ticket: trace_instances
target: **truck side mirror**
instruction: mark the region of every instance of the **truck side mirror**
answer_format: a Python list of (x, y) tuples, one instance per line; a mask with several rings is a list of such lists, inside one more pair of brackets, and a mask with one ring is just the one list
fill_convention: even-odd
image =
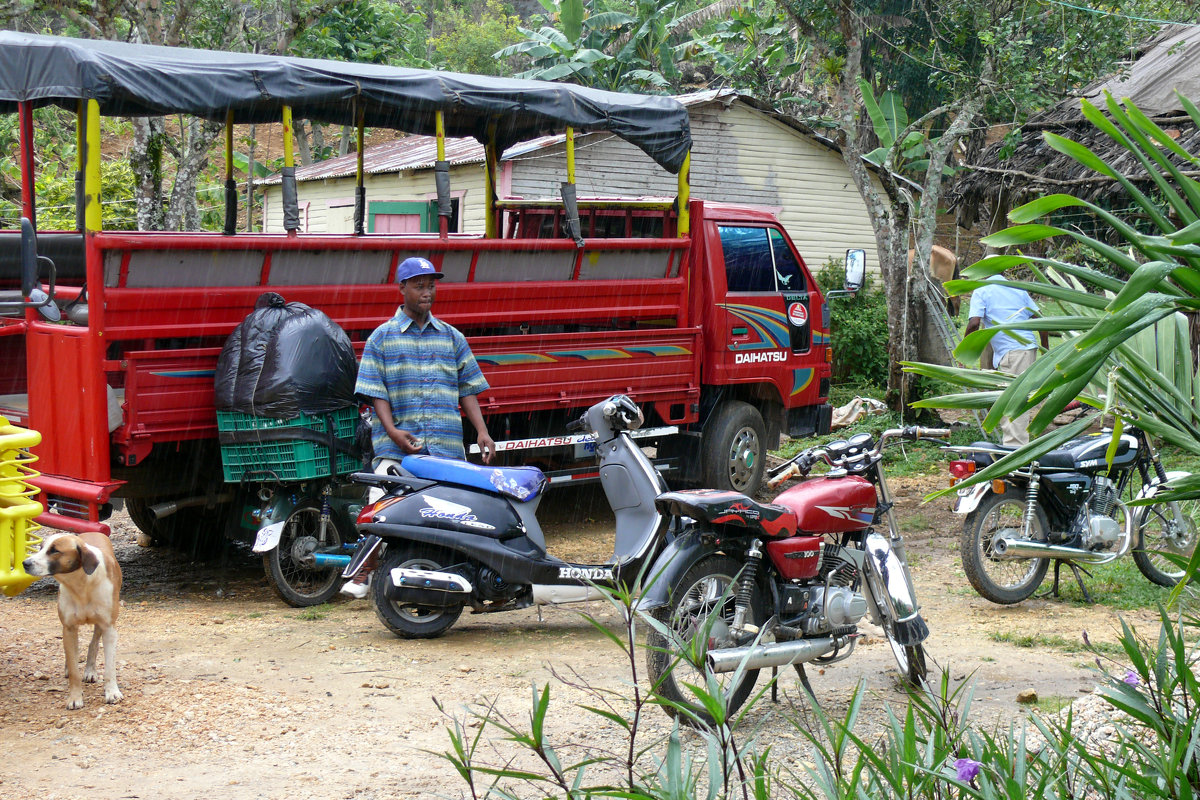
[(845, 269), (844, 290), (849, 293), (855, 293), (861, 289), (865, 281), (865, 250), (859, 249), (852, 249), (847, 251), (845, 259)]

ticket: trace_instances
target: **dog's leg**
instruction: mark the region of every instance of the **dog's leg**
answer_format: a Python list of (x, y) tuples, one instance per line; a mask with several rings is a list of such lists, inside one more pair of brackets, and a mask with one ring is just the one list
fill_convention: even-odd
[(104, 688), (105, 701), (110, 704), (117, 703), (123, 699), (123, 695), (118, 687), (116, 677), (116, 650), (118, 634), (115, 626), (108, 626), (103, 632), (105, 667), (104, 673), (105, 677)]
[(87, 653), (85, 667), (83, 674), (83, 681), (86, 683), (93, 683), (97, 681), (98, 675), (96, 668), (96, 663), (101, 635), (101, 628), (98, 624), (93, 626), (93, 631)]
[(68, 684), (67, 710), (73, 710), (83, 708), (83, 693), (81, 676), (78, 661), (78, 628), (75, 624), (70, 626), (63, 624), (63, 646), (65, 654)]

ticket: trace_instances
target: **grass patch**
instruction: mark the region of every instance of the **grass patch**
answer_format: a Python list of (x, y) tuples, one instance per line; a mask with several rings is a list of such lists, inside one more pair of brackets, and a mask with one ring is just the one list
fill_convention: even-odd
[(1083, 641), (1082, 635), (1077, 639), (1071, 639), (1053, 634), (1004, 632), (998, 631), (987, 634), (990, 640), (1022, 648), (1051, 648), (1067, 653), (1094, 653), (1115, 657), (1125, 657), (1125, 652), (1119, 644), (1093, 641), (1090, 646)]
[(1039, 695), (1037, 702), (1033, 704), (1032, 708), (1042, 715), (1047, 716), (1055, 715), (1072, 704), (1075, 698), (1064, 696), (1055, 695), (1043, 698)]
[(299, 619), (310, 621), (318, 621), (326, 618), (332, 609), (331, 605), (327, 603), (317, 605), (303, 609), (295, 616)]
[[(1091, 575), (1083, 575), (1083, 581), (1094, 603), (1118, 610), (1134, 610), (1152, 608), (1167, 602), (1171, 590), (1152, 583), (1139, 571), (1132, 557), (1125, 556), (1110, 564), (1087, 568)], [(1060, 574), (1060, 596), (1062, 600), (1084, 606), (1092, 605), (1084, 597), (1069, 568), (1064, 565)], [(1179, 604), (1182, 610), (1196, 609), (1194, 597), (1186, 593), (1180, 596)], [(1052, 579), (1053, 564), (1047, 574), (1047, 587)]]

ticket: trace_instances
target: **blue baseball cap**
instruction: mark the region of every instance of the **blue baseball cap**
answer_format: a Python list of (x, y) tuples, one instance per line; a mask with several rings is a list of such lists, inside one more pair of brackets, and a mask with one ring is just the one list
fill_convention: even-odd
[(441, 280), (445, 275), (438, 271), (432, 263), (427, 259), (419, 257), (411, 257), (406, 259), (398, 265), (396, 276), (397, 282), (402, 283), (414, 277), (426, 275)]

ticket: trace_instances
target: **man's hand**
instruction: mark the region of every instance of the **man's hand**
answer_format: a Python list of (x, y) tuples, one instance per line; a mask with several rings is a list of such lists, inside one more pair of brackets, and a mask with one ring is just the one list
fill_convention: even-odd
[(393, 429), (393, 431), (389, 431), (389, 438), (398, 445), (405, 454), (417, 454), (421, 452), (422, 448), (422, 443), (416, 436), (409, 432), (401, 429)]
[(495, 453), (495, 443), (486, 430), (478, 435), (477, 442), (480, 452), (482, 461), (486, 464), (490, 463)]

